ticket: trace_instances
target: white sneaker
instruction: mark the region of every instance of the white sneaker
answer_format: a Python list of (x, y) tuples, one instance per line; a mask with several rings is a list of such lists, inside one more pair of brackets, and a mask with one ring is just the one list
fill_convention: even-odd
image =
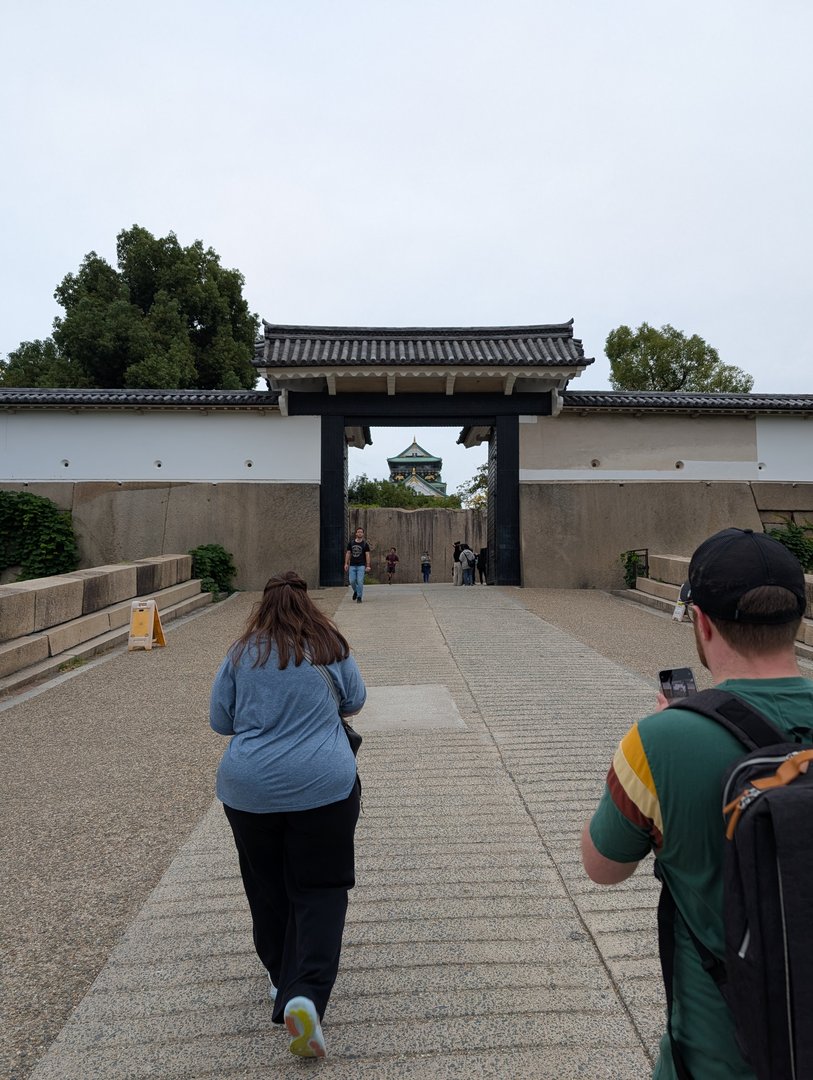
[(275, 1002), (277, 994), (277, 989), (274, 985), (270, 973), (267, 973), (268, 983), (268, 995), (271, 1002)]
[(284, 1012), (284, 1023), (291, 1037), (289, 1045), (290, 1052), (297, 1056), (322, 1058), (326, 1056), (325, 1045), (318, 1014), (312, 1001), (304, 996), (298, 996), (291, 999), (286, 1005)]

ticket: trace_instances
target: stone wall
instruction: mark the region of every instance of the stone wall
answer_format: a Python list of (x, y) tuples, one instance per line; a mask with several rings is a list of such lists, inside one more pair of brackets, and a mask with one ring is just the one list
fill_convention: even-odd
[(520, 521), (523, 585), (529, 587), (593, 588), (612, 589), (624, 587), (620, 554), (629, 549), (646, 548), (655, 553), (689, 556), (703, 539), (720, 529), (733, 526), (758, 530), (788, 518), (813, 521), (813, 483), (668, 481), (664, 482), (572, 481), (520, 484)]
[[(523, 586), (618, 589), (624, 582), (619, 553), (643, 546), (657, 553), (688, 555), (712, 532), (731, 525), (761, 529), (788, 519), (813, 523), (813, 483), (667, 481), (574, 481), (520, 484), (520, 530)], [(157, 554), (184, 552), (200, 544), (219, 543), (232, 553), (238, 571), (235, 586), (247, 590), (260, 590), (270, 575), (293, 567), (314, 587), (319, 584), (319, 486), (314, 484), (232, 483), (45, 482), (26, 484), (0, 484), (2, 490), (28, 490), (48, 498), (71, 513), (83, 568), (133, 561)], [(385, 581), (384, 554), (394, 544), (400, 556), (397, 581), (419, 582), (421, 550), (428, 548), (432, 561), (432, 582), (450, 582), (453, 543), (460, 538), (476, 551), (487, 543), (485, 511), (438, 509), (407, 510), (376, 508), (350, 511), (348, 537), (359, 523), (367, 531), (373, 550), (373, 577)]]
[(313, 484), (251, 483), (166, 483), (112, 482), (0, 484), (3, 490), (27, 490), (50, 499), (59, 507), (70, 512), (80, 551), (80, 568), (127, 562), (159, 554), (182, 552), (203, 544), (218, 543), (231, 553), (238, 572), (233, 585), (244, 590), (260, 590), (271, 574), (294, 568), (313, 586), (319, 585), (319, 485)]
[(428, 509), (409, 510), (390, 508), (357, 508), (349, 510), (348, 537), (360, 526), (364, 529), (371, 546), (372, 577), (382, 582), (386, 581), (385, 554), (392, 545), (397, 548), (399, 559), (396, 580), (404, 583), (421, 581), (420, 556), (424, 548), (429, 551), (432, 562), (431, 581), (437, 583), (451, 582), (453, 545), (456, 540), (466, 541), (475, 552), (486, 545), (486, 513), (480, 510)]

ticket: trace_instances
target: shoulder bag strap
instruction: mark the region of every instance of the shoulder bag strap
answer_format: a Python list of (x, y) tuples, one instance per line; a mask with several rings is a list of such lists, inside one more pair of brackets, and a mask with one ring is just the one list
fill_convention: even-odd
[(736, 737), (750, 751), (761, 747), (774, 745), (788, 741), (787, 737), (778, 731), (763, 714), (739, 697), (729, 691), (717, 689), (709, 689), (672, 702), (668, 708), (682, 708), (696, 712), (718, 723)]

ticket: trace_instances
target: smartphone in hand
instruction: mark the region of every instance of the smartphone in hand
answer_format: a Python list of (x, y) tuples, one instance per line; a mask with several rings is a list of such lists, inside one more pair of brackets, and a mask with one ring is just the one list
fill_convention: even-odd
[(680, 697), (685, 697), (695, 693), (697, 689), (693, 673), (691, 668), (664, 669), (659, 672), (659, 680), (661, 692), (669, 700)]

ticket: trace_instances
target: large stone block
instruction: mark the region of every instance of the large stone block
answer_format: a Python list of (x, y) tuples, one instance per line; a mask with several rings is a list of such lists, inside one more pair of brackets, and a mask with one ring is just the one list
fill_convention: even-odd
[(32, 490), (47, 486), (61, 489), (66, 499), (72, 493), (72, 518), (83, 568), (148, 559), (164, 551), (174, 554), (175, 563), (170, 570), (160, 570), (152, 584), (146, 584), (143, 572), (138, 592), (141, 596), (191, 577), (191, 561), (185, 553), (202, 544), (219, 543), (231, 554), (238, 571), (233, 584), (240, 589), (261, 589), (270, 575), (293, 567), (313, 586), (319, 583), (319, 485), (306, 483), (222, 483), (89, 482), (72, 485), (30, 485)]
[(147, 559), (137, 560), (134, 564), (136, 569), (137, 579), (136, 596), (143, 596), (156, 591), (159, 587), (157, 583), (159, 578), (159, 561), (155, 558), (149, 558)]
[(678, 556), (666, 554), (650, 554), (649, 561), (649, 573), (651, 578), (658, 582), (663, 582), (673, 586), (681, 586), (687, 579), (690, 559), (685, 556)]
[(157, 556), (155, 561), (156, 571), (156, 590), (159, 591), (170, 587), (177, 583), (178, 571), (178, 556), (171, 554)]
[(18, 588), (12, 585), (2, 585), (0, 589), (0, 642), (24, 636), (33, 632), (35, 627), (35, 595), (32, 590)]
[(170, 553), (138, 560), (134, 563), (137, 574), (137, 596), (143, 596), (170, 587), (177, 583), (191, 579), (192, 559), (188, 554), (174, 554)]
[(168, 551), (183, 552), (203, 544), (218, 543), (232, 555), (237, 572), (234, 584), (239, 589), (261, 589), (272, 574), (294, 568), (312, 587), (319, 584), (319, 487), (315, 484), (233, 483), (211, 484), (172, 484), (167, 512), (164, 546)]
[(35, 603), (35, 631), (40, 631), (77, 618), (83, 614), (83, 604), (84, 584), (82, 580), (72, 575), (59, 575), (16, 583), (15, 588), (31, 591), (34, 595)]
[(180, 582), (163, 593), (156, 595), (156, 605), (160, 611), (167, 607), (177, 604), (201, 593), (200, 581), (196, 579), (189, 580)]
[(161, 550), (170, 485), (166, 483), (134, 482), (89, 482), (75, 484), (72, 519), (80, 548), (83, 567), (126, 562), (159, 554)]
[(620, 554), (630, 549), (648, 548), (651, 553), (667, 552), (688, 557), (705, 538), (725, 527), (761, 529), (760, 519), (748, 482), (553, 481), (520, 484), (520, 543), (522, 555), (522, 584), (532, 587), (619, 589), (624, 584)]
[(132, 564), (119, 564), (117, 565), (104, 565), (74, 572), (71, 576), (81, 579), (83, 583), (83, 614), (88, 614), (126, 599), (134, 597), (137, 593), (137, 570)]
[(9, 642), (0, 645), (0, 678), (4, 677), (46, 659), (49, 654), (49, 647), (47, 635), (43, 634), (34, 634)]
[(813, 483), (797, 482), (753, 482), (751, 486), (758, 509), (762, 512), (773, 511), (786, 515), (790, 515), (800, 512), (809, 512), (813, 517)]
[(106, 611), (98, 611), (53, 628), (47, 631), (47, 635), (50, 655), (55, 656), (106, 633), (111, 629), (109, 616)]
[(0, 482), (0, 490), (7, 491), (25, 491), (48, 499), (52, 502), (61, 510), (71, 512), (73, 503), (74, 487), (74, 482), (54, 481), (45, 481), (41, 482), (23, 483)]
[(486, 513), (481, 510), (460, 510), (445, 508), (408, 509), (383, 508), (355, 508), (350, 511), (347, 533), (348, 539), (359, 525), (363, 528), (371, 546), (371, 576), (381, 582), (386, 581), (385, 554), (392, 545), (397, 548), (399, 559), (395, 581), (406, 583), (422, 581), (420, 558), (423, 549), (429, 552), (432, 566), (431, 581), (438, 583), (451, 581), (454, 542), (458, 540), (465, 542), (477, 553), (487, 542)]
[(679, 585), (668, 583), (650, 578), (638, 578), (636, 584), (636, 590), (643, 593), (673, 602), (676, 602), (679, 596)]

